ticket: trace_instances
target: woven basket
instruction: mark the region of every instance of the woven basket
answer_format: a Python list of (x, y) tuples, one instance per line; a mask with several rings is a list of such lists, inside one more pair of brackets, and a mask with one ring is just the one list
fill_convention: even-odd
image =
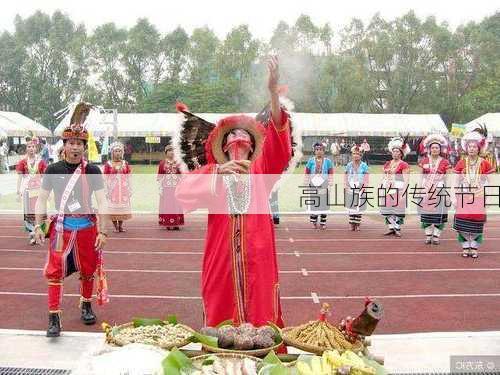
[[(333, 350), (330, 348), (315, 346), (303, 343), (289, 337), (287, 333), (297, 327), (289, 327), (282, 330), (282, 336), (285, 344), (289, 345), (304, 351), (319, 355), (322, 355), (324, 351)], [(357, 341), (355, 346), (351, 350), (355, 352), (363, 351), (364, 347), (362, 341)], [(341, 353), (347, 351), (340, 349), (336, 349)]]
[(207, 359), (214, 356), (224, 359), (243, 359), (247, 358), (250, 359), (258, 364), (259, 364), (263, 361), (261, 359), (251, 356), (242, 354), (234, 353), (219, 353), (215, 354), (208, 354), (195, 357), (192, 358), (192, 361), (194, 364), (202, 362)]
[[(128, 342), (123, 341), (118, 338), (114, 337), (113, 332), (114, 329), (122, 330), (121, 329), (133, 327), (134, 323), (130, 322), (114, 327), (104, 328), (106, 336), (106, 343), (118, 346), (123, 346), (129, 343)], [(189, 344), (190, 342), (189, 337), (184, 340), (167, 345), (153, 344), (156, 346), (166, 350), (170, 350), (175, 347), (180, 348)], [(177, 324), (177, 326), (181, 327), (190, 332), (194, 332), (193, 329), (185, 325)]]
[(275, 351), (283, 344), (283, 340), (281, 342), (270, 347), (261, 349), (247, 350), (242, 350), (226, 349), (215, 347), (210, 346), (203, 344), (202, 346), (205, 351), (213, 353), (218, 353), (233, 354), (249, 356), (260, 357), (266, 356), (270, 352), (273, 350)]

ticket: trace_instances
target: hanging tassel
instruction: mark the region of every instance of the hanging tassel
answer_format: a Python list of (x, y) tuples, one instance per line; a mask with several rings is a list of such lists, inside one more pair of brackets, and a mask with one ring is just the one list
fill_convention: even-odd
[(97, 276), (98, 277), (97, 284), (97, 303), (101, 306), (109, 302), (107, 279), (106, 274), (104, 270), (103, 261), (102, 251), (100, 250), (98, 255)]

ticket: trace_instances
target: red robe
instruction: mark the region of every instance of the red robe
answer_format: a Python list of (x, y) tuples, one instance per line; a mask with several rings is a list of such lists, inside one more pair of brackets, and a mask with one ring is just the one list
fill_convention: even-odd
[[(264, 181), (264, 174), (280, 175), (287, 166), (291, 157), (290, 128), (284, 122), (279, 132), (271, 120), (267, 128), (262, 153), (250, 166), (250, 173), (254, 175), (252, 180), (250, 212), (267, 212), (267, 214), (247, 214), (232, 216), (227, 214), (213, 213), (217, 198), (213, 196), (207, 175), (213, 172), (215, 165), (209, 164), (193, 172), (177, 186), (176, 195), (187, 211), (205, 207), (209, 210), (202, 274), (202, 293), (204, 308), (205, 325), (215, 326), (223, 321), (231, 319), (234, 323), (249, 322), (257, 326), (263, 325), (270, 321), (282, 327), (283, 323), (278, 276), (278, 268), (275, 243), (274, 228), (269, 210), (268, 198), (273, 186), (268, 180), (276, 177), (267, 176)], [(217, 180), (218, 188), (222, 186), (220, 176), (213, 175)], [(288, 120), (282, 115), (283, 122)]]

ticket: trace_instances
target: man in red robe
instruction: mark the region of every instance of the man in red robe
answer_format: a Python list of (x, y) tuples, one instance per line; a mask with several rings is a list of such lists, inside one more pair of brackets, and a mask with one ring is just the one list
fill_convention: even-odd
[[(272, 58), (268, 64), (269, 74), (268, 85), (270, 96), (270, 114), (267, 123), (263, 124), (248, 116), (242, 115), (230, 116), (220, 120), (210, 133), (205, 144), (205, 165), (199, 165), (178, 184), (175, 195), (187, 211), (208, 207), (209, 212), (202, 275), (202, 291), (205, 325), (214, 326), (226, 320), (232, 320), (237, 325), (247, 321), (258, 327), (271, 322), (283, 327), (278, 274), (278, 269), (273, 222), (269, 211), (268, 198), (277, 176), (285, 170), (291, 158), (292, 153), (290, 127), (287, 114), (280, 106), (278, 94), (278, 82), (279, 74), (277, 58)], [(245, 188), (234, 197), (223, 177), (251, 174), (251, 188), (245, 193)], [(222, 202), (232, 208), (229, 213), (220, 213), (221, 201), (227, 199), (233, 202)]]

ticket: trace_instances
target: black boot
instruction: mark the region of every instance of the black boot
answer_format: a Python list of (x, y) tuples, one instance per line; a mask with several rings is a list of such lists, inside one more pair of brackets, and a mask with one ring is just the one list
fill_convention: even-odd
[(61, 328), (61, 324), (60, 317), (59, 313), (49, 313), (49, 322), (47, 331), (46, 336), (49, 337), (58, 337), (60, 336)]
[(91, 303), (92, 302), (88, 302), (84, 301), (81, 306), (81, 320), (82, 320), (84, 324), (89, 325), (95, 324), (96, 320), (96, 316), (92, 310)]

